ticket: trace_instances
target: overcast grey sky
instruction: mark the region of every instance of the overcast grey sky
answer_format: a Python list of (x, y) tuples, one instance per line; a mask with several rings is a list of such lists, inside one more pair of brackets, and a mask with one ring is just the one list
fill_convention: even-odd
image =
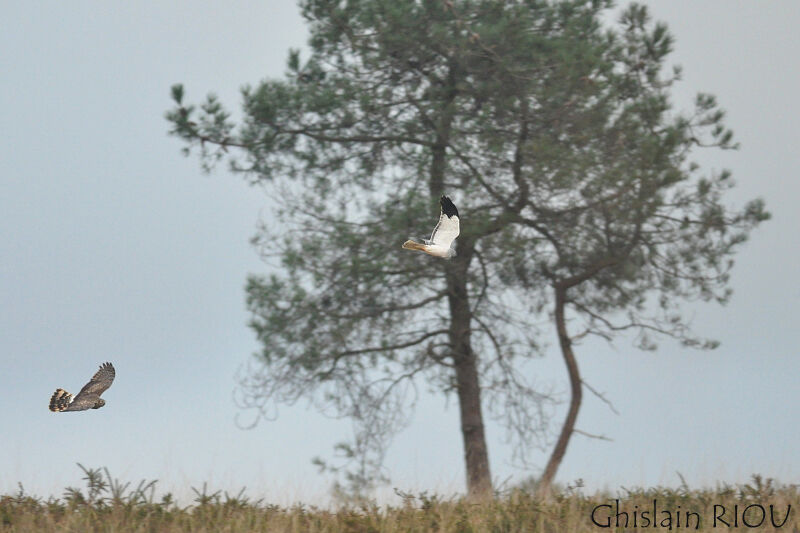
[[(80, 1), (7, 3), (0, 24), (0, 103), (0, 387), (0, 492), (15, 490), (18, 481), (37, 494), (58, 494), (64, 486), (82, 484), (76, 464), (105, 466), (122, 479), (159, 478), (161, 489), (188, 495), (190, 485), (236, 490), (246, 484), (250, 493), (278, 503), (326, 499), (330, 479), (318, 476), (310, 461), (313, 456), (331, 457), (333, 443), (349, 435), (348, 422), (329, 420), (302, 406), (281, 409), (279, 419), (246, 431), (236, 427), (235, 373), (258, 347), (246, 323), (243, 287), (247, 273), (266, 269), (248, 243), (259, 219), (270, 218), (263, 193), (221, 169), (203, 176), (197, 160), (180, 156), (181, 142), (166, 135), (170, 84), (184, 82), (191, 102), (214, 90), (231, 109), (239, 108), (239, 86), (282, 75), (287, 48), (303, 46), (307, 32), (293, 2), (173, 2), (157, 4)], [(672, 62), (685, 67), (675, 100), (686, 109), (697, 90), (716, 94), (742, 147), (738, 152), (697, 152), (696, 159), (707, 169), (731, 168), (739, 185), (728, 199), (737, 205), (760, 195), (773, 215), (741, 250), (732, 279), (735, 295), (727, 308), (698, 303), (687, 306), (697, 331), (723, 341), (715, 352), (696, 352), (665, 341), (656, 353), (641, 353), (624, 340), (612, 348), (600, 343), (583, 344), (576, 351), (586, 380), (609, 397), (621, 414), (615, 415), (596, 398), (587, 395), (577, 427), (613, 438), (611, 443), (574, 437), (558, 477), (563, 483), (582, 477), (590, 488), (678, 483), (677, 470), (693, 485), (743, 481), (754, 471), (790, 482), (800, 475), (798, 377), (798, 237), (798, 95), (800, 91), (800, 2), (647, 1), (655, 18), (667, 22), (677, 40)], [(433, 396), (422, 400), (413, 424), (396, 440), (385, 463), (395, 486), (408, 490), (462, 491), (464, 475), (456, 408)], [(75, 392), (106, 359), (117, 367), (117, 379), (102, 410), (65, 415), (49, 413), (46, 400), (57, 386)], [(513, 467), (499, 427), (488, 426), (493, 474), (498, 481), (520, 479), (529, 474)], [(552, 339), (547, 357), (534, 365), (540, 382), (552, 384), (565, 401), (569, 383)], [(549, 449), (532, 457), (543, 467)], [(565, 411), (561, 408), (553, 422), (556, 431)]]

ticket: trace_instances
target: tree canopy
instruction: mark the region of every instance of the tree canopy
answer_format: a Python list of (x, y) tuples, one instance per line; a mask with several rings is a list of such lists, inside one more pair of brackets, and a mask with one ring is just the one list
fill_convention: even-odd
[[(575, 340), (589, 333), (612, 339), (620, 331), (636, 331), (642, 348), (653, 348), (653, 334), (673, 336), (690, 346), (714, 347), (692, 334), (679, 306), (689, 298), (725, 302), (729, 295), (728, 276), (735, 250), (768, 215), (759, 199), (735, 209), (724, 204), (724, 192), (734, 184), (728, 171), (704, 172), (690, 158), (697, 147), (735, 148), (713, 95), (699, 94), (691, 112), (675, 110), (669, 92), (681, 72), (665, 68), (674, 41), (663, 24), (653, 23), (643, 5), (629, 5), (612, 28), (602, 22), (611, 1), (477, 0), (304, 0), (300, 5), (311, 32), (308, 58), (291, 49), (285, 76), (243, 88), (243, 117), (237, 124), (212, 94), (199, 107), (185, 103), (183, 86), (173, 86), (174, 109), (167, 114), (173, 133), (198, 150), (207, 169), (230, 153), (231, 169), (268, 187), (279, 208), (253, 241), (279, 268), (279, 274), (250, 276), (246, 289), (252, 327), (264, 347), (243, 383), (247, 404), (267, 414), (272, 405), (309, 398), (323, 411), (354, 420), (354, 438), (339, 449), (357, 468), (347, 471), (352, 488), (364, 487), (380, 476), (384, 453), (393, 435), (408, 422), (418, 385), (458, 397), (469, 494), (488, 495), (492, 488), (483, 421), (484, 411), (504, 425), (521, 458), (533, 446), (547, 444), (546, 394), (536, 389), (524, 363), (540, 355), (541, 319), (552, 319), (570, 375), (572, 395), (568, 417), (543, 476), (549, 485), (574, 430), (583, 385), (571, 347)], [(442, 260), (400, 250), (404, 238), (431, 230), (441, 193), (450, 195), (462, 216), (455, 258)], [(566, 316), (579, 319), (567, 331)]]

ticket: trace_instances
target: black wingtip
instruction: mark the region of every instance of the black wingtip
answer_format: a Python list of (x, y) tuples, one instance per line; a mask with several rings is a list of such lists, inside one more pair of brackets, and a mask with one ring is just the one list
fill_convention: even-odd
[(454, 216), (458, 217), (458, 210), (448, 196), (442, 195), (440, 199), (440, 202), (442, 213), (446, 215), (450, 218)]

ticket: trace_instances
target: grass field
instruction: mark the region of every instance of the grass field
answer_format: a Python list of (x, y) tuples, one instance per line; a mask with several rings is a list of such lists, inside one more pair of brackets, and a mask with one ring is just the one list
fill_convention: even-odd
[(212, 532), (400, 532), (423, 531), (461, 532), (535, 532), (670, 531), (800, 531), (800, 516), (796, 515), (800, 502), (800, 493), (796, 485), (784, 485), (756, 476), (747, 484), (692, 490), (685, 486), (677, 488), (622, 489), (616, 493), (583, 494), (579, 487), (560, 490), (548, 501), (540, 501), (524, 490), (510, 491), (489, 502), (473, 503), (462, 500), (445, 500), (425, 494), (399, 494), (402, 503), (396, 506), (379, 506), (369, 503), (346, 506), (334, 510), (298, 505), (286, 508), (251, 499), (242, 492), (234, 495), (194, 488), (195, 499), (192, 505), (180, 507), (169, 494), (157, 496), (156, 482), (124, 483), (114, 479), (106, 469), (89, 469), (82, 467), (87, 485), (82, 489), (67, 487), (61, 497), (45, 499), (26, 494), (21, 484), (18, 493), (0, 496), (0, 532)]

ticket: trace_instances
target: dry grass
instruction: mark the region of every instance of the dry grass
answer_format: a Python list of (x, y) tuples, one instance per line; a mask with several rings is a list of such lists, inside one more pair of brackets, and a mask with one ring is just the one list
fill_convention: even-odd
[[(713, 522), (716, 513), (733, 528), (749, 530), (761, 517), (760, 504), (767, 518), (755, 529), (760, 532), (781, 531), (798, 531), (800, 519), (796, 517), (800, 496), (796, 486), (785, 486), (755, 475), (751, 483), (733, 486), (723, 485), (716, 489), (691, 490), (687, 487), (623, 490), (618, 494), (601, 493), (588, 496), (574, 488), (558, 492), (550, 501), (541, 502), (525, 491), (513, 491), (490, 502), (473, 504), (460, 500), (443, 500), (423, 494), (418, 495), (402, 494), (402, 505), (381, 507), (368, 503), (331, 510), (301, 506), (286, 508), (250, 500), (243, 492), (236, 495), (193, 489), (196, 496), (193, 506), (179, 507), (168, 493), (155, 500), (155, 482), (141, 482), (136, 486), (114, 480), (106, 469), (84, 469), (86, 489), (67, 488), (61, 498), (42, 499), (26, 494), (21, 487), (17, 494), (0, 496), (0, 531), (5, 532), (213, 532), (401, 532), (424, 531), (460, 532), (577, 532), (632, 531), (634, 510), (640, 531), (671, 530), (662, 523), (669, 514), (673, 530), (695, 530), (694, 522), (686, 523), (686, 512), (695, 512), (700, 518), (699, 531), (719, 531), (729, 529), (722, 521)], [(621, 510), (628, 512), (629, 527), (614, 527), (616, 499)], [(650, 512), (654, 499), (657, 504), (657, 520), (660, 527), (644, 526), (644, 512)], [(611, 527), (604, 528), (592, 523), (592, 511), (599, 505), (610, 505), (599, 509), (595, 516), (602, 524), (610, 515)], [(733, 513), (735, 504), (738, 508), (738, 527), (734, 528)], [(777, 527), (770, 523), (770, 504), (773, 508)], [(745, 514), (744, 523), (740, 517), (747, 506), (752, 506)], [(787, 512), (787, 506), (791, 506), (788, 519), (782, 524)], [(723, 516), (719, 505), (726, 508)]]

